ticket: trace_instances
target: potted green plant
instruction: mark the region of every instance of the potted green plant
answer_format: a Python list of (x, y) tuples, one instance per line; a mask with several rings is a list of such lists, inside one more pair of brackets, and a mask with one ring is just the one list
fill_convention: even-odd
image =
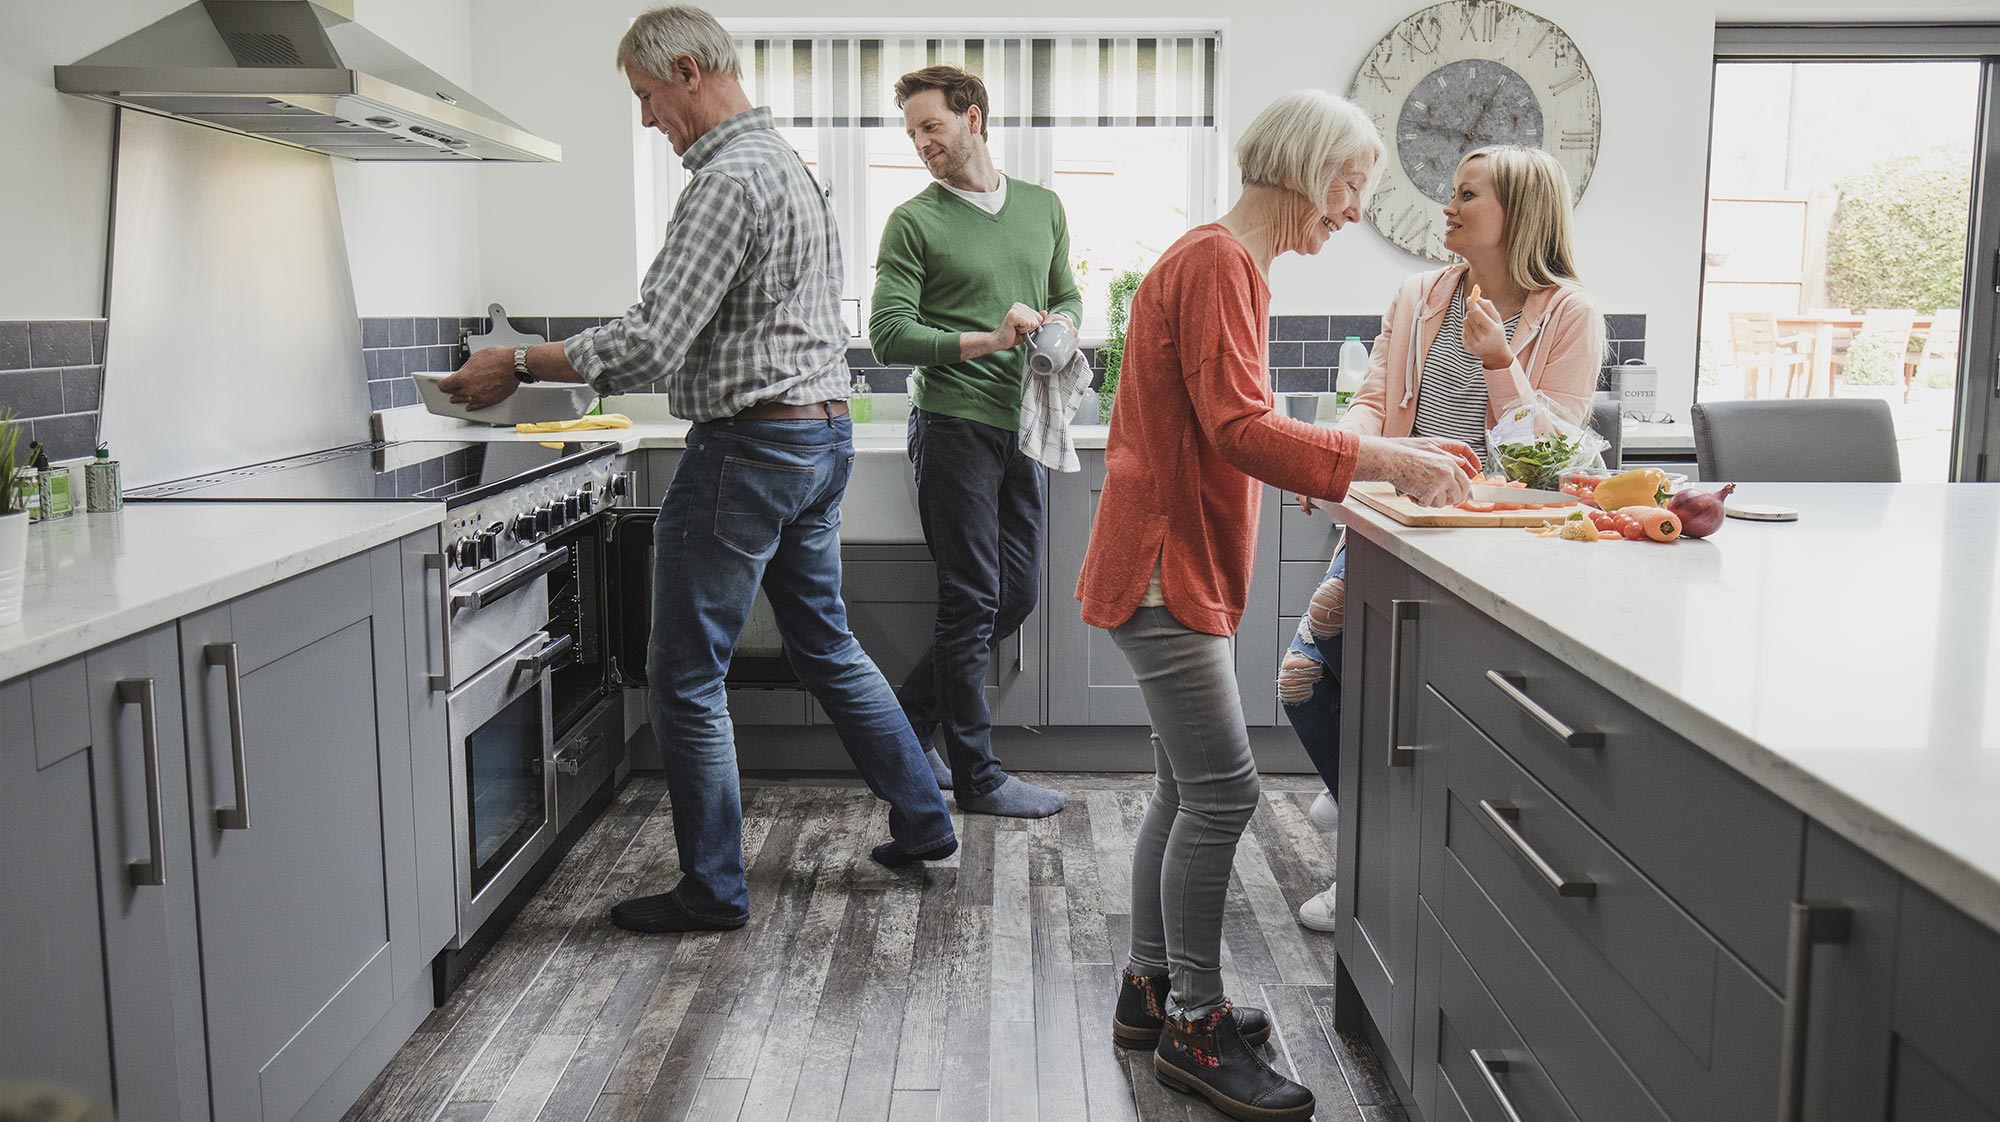
[(1144, 277), (1143, 270), (1130, 269), (1118, 274), (1110, 283), (1108, 290), (1108, 331), (1106, 341), (1100, 350), (1104, 365), (1104, 374), (1099, 391), (1099, 423), (1109, 423), (1120, 372), (1131, 303)]
[(0, 410), (0, 625), (15, 623), (21, 620), (26, 573), (25, 564), (28, 524), (24, 497), (18, 494), (19, 485), (17, 449), (23, 426), (9, 411)]

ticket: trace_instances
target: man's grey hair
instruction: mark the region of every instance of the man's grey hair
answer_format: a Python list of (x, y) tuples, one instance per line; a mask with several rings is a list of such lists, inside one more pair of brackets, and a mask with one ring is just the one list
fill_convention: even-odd
[(722, 74), (741, 79), (741, 67), (731, 36), (707, 10), (688, 5), (675, 5), (650, 10), (638, 17), (620, 41), (617, 52), (617, 65), (622, 69), (629, 65), (659, 80), (673, 77), (675, 60), (683, 56), (691, 58), (704, 73)]

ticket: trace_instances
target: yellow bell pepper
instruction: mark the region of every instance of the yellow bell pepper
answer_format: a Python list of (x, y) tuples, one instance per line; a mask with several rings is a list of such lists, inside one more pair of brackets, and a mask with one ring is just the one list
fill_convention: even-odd
[(1624, 472), (1601, 482), (1592, 494), (1593, 500), (1602, 510), (1611, 511), (1634, 506), (1659, 507), (1667, 501), (1670, 491), (1665, 474), (1661, 469), (1643, 468)]

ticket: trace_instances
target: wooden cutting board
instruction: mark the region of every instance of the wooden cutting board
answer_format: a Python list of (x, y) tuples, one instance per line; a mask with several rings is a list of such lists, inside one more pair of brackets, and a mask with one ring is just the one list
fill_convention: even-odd
[(1381, 482), (1360, 482), (1350, 486), (1348, 496), (1408, 526), (1417, 527), (1537, 527), (1546, 522), (1564, 520), (1573, 507), (1548, 508), (1540, 510), (1476, 512), (1453, 508), (1422, 507), (1408, 497), (1396, 493), (1392, 485)]

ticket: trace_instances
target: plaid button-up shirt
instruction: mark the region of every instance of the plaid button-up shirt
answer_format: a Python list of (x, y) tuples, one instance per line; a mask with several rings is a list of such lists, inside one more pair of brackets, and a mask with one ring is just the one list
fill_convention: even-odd
[(845, 355), (847, 332), (839, 310), (842, 259), (831, 206), (796, 153), (772, 127), (768, 109), (758, 108), (731, 117), (702, 136), (682, 158), (693, 177), (681, 195), (661, 250), (643, 280), (639, 302), (619, 320), (568, 339), (564, 349), (570, 363), (603, 395), (660, 382), (675, 415), (695, 422), (729, 417), (757, 403), (807, 404), (847, 398), (851, 378)]

